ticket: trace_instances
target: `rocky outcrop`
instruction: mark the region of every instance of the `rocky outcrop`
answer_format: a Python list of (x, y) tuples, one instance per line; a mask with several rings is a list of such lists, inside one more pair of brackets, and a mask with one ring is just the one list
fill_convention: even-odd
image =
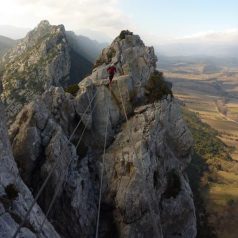
[[(72, 131), (75, 124), (69, 125), (74, 121), (76, 116), (74, 106), (74, 102), (72, 98), (69, 94), (65, 95), (63, 90), (59, 88), (54, 89), (52, 88), (45, 93), (43, 97), (25, 107), (20, 113), (11, 128), (10, 132), (13, 148), (13, 153), (18, 165), (22, 171), (21, 176), (28, 186), (32, 188), (33, 194), (37, 193), (42, 183), (55, 166), (57, 165), (46, 187), (39, 200), (39, 203), (44, 211), (46, 212), (58, 186), (57, 202), (56, 200), (54, 212), (50, 218), (58, 221), (56, 227), (64, 237), (73, 237), (77, 234), (87, 237), (94, 232), (91, 227), (95, 226), (96, 212), (96, 207), (93, 180), (95, 175), (89, 173), (90, 156), (87, 156), (80, 161), (76, 153), (75, 147), (70, 143), (67, 137), (68, 131)], [(77, 136), (80, 137), (81, 126), (77, 132)], [(73, 228), (70, 224), (77, 224)], [(83, 147), (80, 145), (79, 150)]]
[[(0, 237), (7, 238), (12, 237), (15, 232), (22, 221), (26, 213), (33, 202), (33, 197), (30, 191), (24, 183), (21, 178), (19, 174), (18, 169), (12, 154), (12, 151), (8, 136), (4, 114), (4, 109), (2, 104), (0, 101)], [(43, 221), (45, 217), (40, 207), (36, 204), (33, 208), (31, 214), (26, 220), (24, 227), (20, 231), (18, 237), (31, 238), (36, 237), (37, 231), (40, 231), (40, 226)], [(56, 232), (51, 224), (46, 220), (46, 222), (39, 237), (60, 237)]]
[[(158, 104), (150, 105), (136, 109), (135, 116), (129, 120), (128, 124), (123, 126), (122, 132), (117, 135), (115, 140), (111, 146), (107, 150), (105, 161), (105, 174), (103, 207), (105, 207), (102, 216), (108, 217), (109, 212), (117, 229), (120, 237), (137, 237), (135, 231), (136, 231), (143, 237), (195, 237), (196, 232), (194, 208), (193, 202), (191, 198), (192, 194), (188, 181), (183, 172), (190, 160), (189, 154), (192, 144), (191, 135), (183, 121), (178, 111), (177, 107), (174, 103), (164, 100)], [(157, 226), (157, 230), (153, 229)]]
[(21, 41), (17, 46), (4, 56), (5, 71), (2, 77), (3, 90), (2, 99), (7, 105), (11, 105), (9, 112), (14, 115), (20, 110), (25, 103), (31, 101), (33, 97), (43, 93), (45, 89), (52, 85), (58, 86), (66, 84), (69, 79), (70, 64), (69, 47), (67, 44), (64, 27), (62, 25), (58, 26), (52, 26), (46, 21), (42, 21), (37, 28), (27, 34), (26, 38)]
[[(190, 154), (193, 142), (191, 134), (183, 120), (176, 104), (168, 93), (164, 82), (162, 93), (156, 92), (151, 99), (148, 95), (153, 88), (149, 87), (151, 79), (163, 81), (162, 75), (156, 72), (156, 58), (153, 48), (145, 46), (140, 37), (129, 32), (125, 32), (118, 37), (113, 42), (108, 48), (104, 49), (96, 64), (92, 74), (79, 83), (79, 91), (75, 97), (64, 92), (62, 88), (50, 87), (43, 95), (24, 107), (9, 130), (14, 156), (24, 181), (32, 190), (35, 195), (42, 183), (55, 166), (53, 173), (39, 201), (40, 206), (45, 213), (52, 199), (56, 197), (54, 205), (49, 217), (58, 233), (63, 237), (91, 237), (95, 236), (100, 187), (101, 170), (104, 168), (100, 219), (99, 228), (99, 237), (184, 237), (189, 238), (196, 237), (196, 220), (192, 195), (186, 175), (184, 171), (190, 161)], [(110, 87), (108, 86), (106, 70), (109, 64), (117, 64), (117, 72)], [(107, 131), (105, 158), (103, 152), (106, 127)]]

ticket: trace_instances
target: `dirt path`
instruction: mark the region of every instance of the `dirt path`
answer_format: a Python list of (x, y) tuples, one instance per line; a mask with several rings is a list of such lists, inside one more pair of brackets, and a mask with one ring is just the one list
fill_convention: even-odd
[(238, 125), (238, 121), (234, 120), (230, 118), (226, 115), (222, 113), (221, 112), (219, 109), (217, 102), (213, 103), (215, 104), (216, 110), (220, 116), (228, 121), (232, 122)]

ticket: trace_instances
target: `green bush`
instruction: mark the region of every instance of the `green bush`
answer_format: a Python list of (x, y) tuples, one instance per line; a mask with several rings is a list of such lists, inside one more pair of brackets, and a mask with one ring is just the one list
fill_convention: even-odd
[(127, 30), (123, 30), (123, 32), (122, 30), (119, 36), (120, 40), (121, 40), (125, 39), (126, 35), (133, 35), (133, 32), (131, 32)]
[(76, 96), (78, 91), (79, 91), (79, 87), (78, 84), (75, 84), (71, 85), (63, 90), (65, 90), (65, 92), (72, 94), (74, 96)]
[(163, 75), (163, 73), (158, 71), (155, 71), (154, 74), (152, 74), (145, 88), (146, 90), (146, 95), (150, 103), (158, 100), (160, 100), (164, 97), (166, 97), (170, 94), (172, 98), (173, 96), (173, 94), (171, 89), (172, 87), (172, 85), (164, 80)]

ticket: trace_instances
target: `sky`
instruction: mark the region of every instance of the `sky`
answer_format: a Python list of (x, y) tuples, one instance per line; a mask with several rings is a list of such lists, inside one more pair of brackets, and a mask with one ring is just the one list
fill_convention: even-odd
[[(87, 32), (92, 35), (105, 36), (105, 39), (113, 39), (123, 29), (128, 29), (142, 36), (144, 40), (151, 44), (172, 42), (176, 40), (195, 38), (202, 38), (208, 40), (212, 40), (213, 36), (218, 34), (225, 39), (229, 40), (229, 33), (234, 39), (234, 34), (238, 34), (238, 0), (6, 0), (0, 0), (0, 25), (8, 25), (26, 28), (34, 28), (41, 20), (45, 19), (49, 20), (51, 24), (64, 24), (67, 30), (73, 30), (77, 32)], [(226, 34), (225, 38), (221, 35)]]
[[(130, 15), (143, 30), (158, 33), (158, 37), (160, 35), (168, 37), (182, 37), (196, 34), (216, 31), (221, 32), (230, 29), (238, 28), (238, 0), (147, 0), (149, 1), (127, 0), (122, 5), (123, 11)], [(132, 10), (135, 5), (138, 4), (138, 6)]]

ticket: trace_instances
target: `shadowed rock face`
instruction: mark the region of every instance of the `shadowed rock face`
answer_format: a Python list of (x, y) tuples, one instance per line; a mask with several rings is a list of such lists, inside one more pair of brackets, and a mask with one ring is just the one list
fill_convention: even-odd
[[(191, 134), (183, 120), (176, 104), (171, 97), (164, 96), (158, 101), (155, 96), (154, 101), (148, 100), (146, 89), (151, 76), (155, 73), (156, 56), (152, 47), (146, 47), (138, 36), (131, 34), (125, 34), (124, 38), (117, 37), (108, 48), (104, 49), (92, 74), (79, 83), (79, 91), (75, 97), (65, 92), (61, 88), (51, 87), (45, 91), (43, 95), (23, 108), (9, 130), (14, 156), (24, 181), (32, 190), (34, 195), (38, 190), (40, 186), (56, 163), (58, 165), (38, 202), (45, 213), (58, 185), (59, 191), (51, 213), (49, 214), (50, 220), (61, 237), (95, 237), (101, 168), (104, 167), (99, 233), (99, 237), (184, 237), (189, 238), (196, 237), (196, 221), (192, 194), (184, 171), (190, 161), (190, 153), (193, 142)], [(107, 75), (106, 70), (109, 63), (117, 63), (117, 73), (114, 78), (110, 89), (107, 84)], [(105, 128), (108, 123), (107, 143), (104, 166), (102, 162), (102, 156), (105, 133)], [(80, 118), (82, 122), (70, 142), (69, 138)], [(130, 120), (126, 124), (124, 108)], [(92, 106), (87, 106), (92, 99)], [(76, 146), (82, 136), (82, 141)]]

